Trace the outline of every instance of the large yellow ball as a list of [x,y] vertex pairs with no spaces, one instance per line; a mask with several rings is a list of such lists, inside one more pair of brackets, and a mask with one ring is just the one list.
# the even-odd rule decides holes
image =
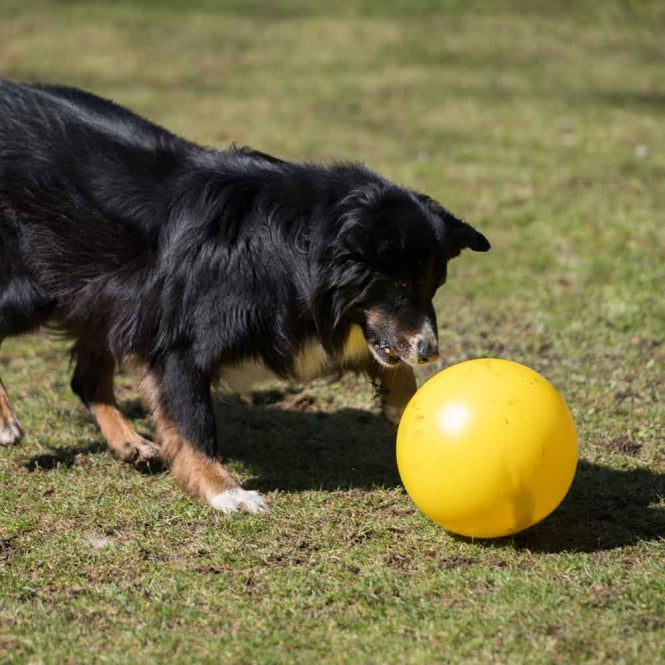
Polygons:
[[464,536],[483,538],[501,537],[516,533],[540,521],[552,512],[564,498],[573,480],[578,458],[577,433],[571,414],[564,400],[554,386],[534,370],[515,362],[498,359],[477,359],[451,366],[428,380],[415,394],[404,411],[397,435],[397,460],[400,476],[411,499],[430,518],[448,530]]

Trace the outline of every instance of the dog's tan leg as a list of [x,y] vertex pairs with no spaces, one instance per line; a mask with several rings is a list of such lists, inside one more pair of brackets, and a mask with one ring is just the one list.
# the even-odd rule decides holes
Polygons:
[[78,360],[72,380],[72,388],[87,407],[100,429],[113,455],[124,461],[137,464],[144,463],[159,456],[159,446],[139,435],[134,428],[118,409],[115,399],[113,387],[113,379],[115,363],[111,355],[105,352],[89,351],[79,345],[76,350]]
[[382,400],[382,412],[385,419],[393,426],[398,426],[403,412],[407,404],[416,391],[417,387],[413,369],[409,366],[403,363],[391,368],[386,368],[373,361],[368,370],[369,375],[374,381],[378,382]]
[[[168,369],[158,372],[146,370],[142,383],[143,391],[151,405],[161,447],[161,458],[169,465],[171,473],[188,493],[205,499],[212,507],[226,514],[236,511],[243,511],[254,513],[268,511],[269,505],[257,491],[245,491],[223,466],[217,452],[217,441],[209,389],[206,383],[192,376],[193,372],[174,373]],[[174,381],[178,383],[173,394]]]
[[20,441],[23,433],[19,423],[16,418],[12,407],[2,381],[0,379],[0,445],[7,446],[17,445]]

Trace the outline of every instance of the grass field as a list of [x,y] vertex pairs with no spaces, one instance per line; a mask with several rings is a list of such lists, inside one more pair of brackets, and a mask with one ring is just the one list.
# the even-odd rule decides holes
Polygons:
[[[5,341],[0,352],[0,371],[27,433],[22,448],[0,450],[0,663],[661,663],[665,662],[665,136],[665,5],[660,2],[578,2],[370,0],[198,1],[49,2],[0,0],[0,75],[13,79],[66,82],[109,97],[194,140],[221,147],[235,140],[288,158],[360,160],[396,181],[429,193],[487,234],[494,246],[488,255],[465,255],[451,264],[449,283],[437,298],[443,355],[439,367],[478,356],[505,357],[528,364],[556,383],[571,407],[580,432],[581,462],[571,491],[559,509],[541,524],[510,539],[479,543],[452,537],[417,512],[400,485],[394,461],[394,435],[382,425],[371,390],[356,379],[286,389],[271,385],[218,405],[225,454],[246,485],[266,492],[274,508],[268,516],[233,515],[227,519],[185,496],[162,470],[144,474],[112,460],[70,389],[66,344],[42,334]],[[128,376],[120,376],[122,407],[151,432]]]

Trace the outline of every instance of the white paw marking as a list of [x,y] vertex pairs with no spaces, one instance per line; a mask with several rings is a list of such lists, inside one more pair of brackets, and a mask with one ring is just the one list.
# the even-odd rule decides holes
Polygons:
[[0,428],[0,445],[9,446],[18,444],[20,441],[23,433],[20,426],[16,420],[7,422],[7,421],[1,423]]
[[256,491],[247,491],[239,487],[217,494],[208,496],[207,499],[211,506],[225,514],[229,514],[236,511],[245,511],[251,513],[265,512],[269,510],[269,505],[265,499]]

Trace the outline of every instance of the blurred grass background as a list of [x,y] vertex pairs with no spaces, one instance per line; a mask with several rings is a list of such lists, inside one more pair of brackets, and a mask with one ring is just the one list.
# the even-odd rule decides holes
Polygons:
[[[40,334],[5,342],[0,351],[0,371],[28,435],[21,449],[0,451],[0,659],[4,662],[223,662],[236,663],[665,662],[665,406],[665,230],[665,5],[661,2],[607,0],[600,2],[342,0],[333,5],[319,0],[78,2],[0,0],[0,75],[9,79],[69,83],[108,97],[193,140],[222,148],[233,141],[296,160],[358,160],[398,182],[426,192],[485,232],[494,245],[489,255],[464,255],[451,264],[449,283],[437,298],[442,352],[441,366],[483,354],[519,360],[542,372],[564,392],[580,430],[582,461],[570,495],[549,519],[515,538],[489,544],[454,539],[419,515],[400,487],[394,463],[393,436],[379,421],[371,390],[357,379],[286,389],[271,385],[218,406],[225,451],[236,474],[270,495],[275,510],[265,519],[241,515],[225,519],[183,496],[165,473],[142,474],[114,462],[68,388],[66,345]],[[149,430],[128,377],[119,377],[124,408]]]

